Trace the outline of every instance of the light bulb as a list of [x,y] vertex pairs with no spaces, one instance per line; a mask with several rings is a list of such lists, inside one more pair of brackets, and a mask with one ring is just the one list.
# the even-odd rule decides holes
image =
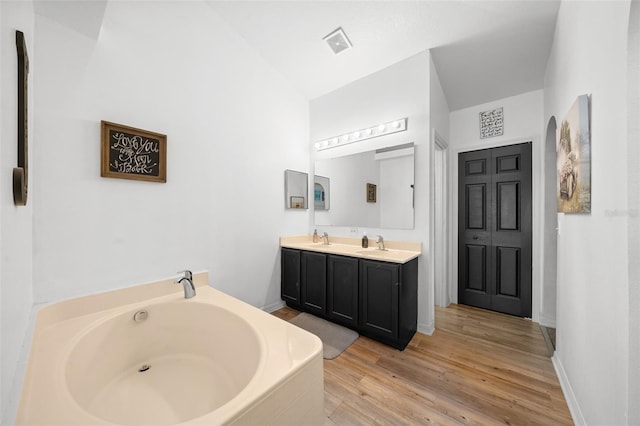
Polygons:
[[386,129],[386,125],[384,124],[382,124],[378,126],[378,130],[381,132],[382,132]]
[[393,127],[396,128],[398,128],[400,126],[400,122],[398,121],[394,121],[393,123]]
[[344,142],[348,141],[349,137],[349,135],[343,135],[342,139]]
[[366,133],[369,137],[373,132],[374,131],[370,128],[366,130]]
[[362,134],[358,131],[353,134],[354,139],[359,139],[361,135]]

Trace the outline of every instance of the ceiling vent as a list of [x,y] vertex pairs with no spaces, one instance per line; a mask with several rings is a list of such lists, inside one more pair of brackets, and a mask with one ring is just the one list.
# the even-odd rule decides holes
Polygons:
[[334,54],[338,54],[352,47],[352,45],[342,28],[339,28],[323,38],[327,43],[333,52]]

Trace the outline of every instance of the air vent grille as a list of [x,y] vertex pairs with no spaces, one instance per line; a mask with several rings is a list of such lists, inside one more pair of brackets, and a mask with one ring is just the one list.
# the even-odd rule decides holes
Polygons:
[[334,54],[338,54],[346,50],[351,49],[352,45],[347,36],[342,28],[339,28],[323,38],[327,43],[333,52]]

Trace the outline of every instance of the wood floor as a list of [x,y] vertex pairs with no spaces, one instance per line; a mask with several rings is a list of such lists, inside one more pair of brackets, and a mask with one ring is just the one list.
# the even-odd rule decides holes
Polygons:
[[[417,333],[403,352],[362,336],[336,359],[324,361],[325,405],[325,425],[475,424],[550,425],[573,424],[543,338],[538,325],[530,321],[461,305],[451,305],[447,308],[436,308],[436,330],[432,336]],[[273,314],[287,320],[299,313],[289,308],[283,308]]]

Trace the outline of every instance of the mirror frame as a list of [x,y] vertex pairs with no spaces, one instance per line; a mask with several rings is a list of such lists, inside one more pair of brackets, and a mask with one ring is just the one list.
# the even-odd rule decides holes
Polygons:
[[[285,185],[284,190],[285,200],[285,209],[300,210],[308,210],[308,173],[286,169],[285,172]],[[304,188],[302,194],[298,192],[301,185],[301,180],[300,183],[294,184],[294,178],[300,178],[304,178]]]

